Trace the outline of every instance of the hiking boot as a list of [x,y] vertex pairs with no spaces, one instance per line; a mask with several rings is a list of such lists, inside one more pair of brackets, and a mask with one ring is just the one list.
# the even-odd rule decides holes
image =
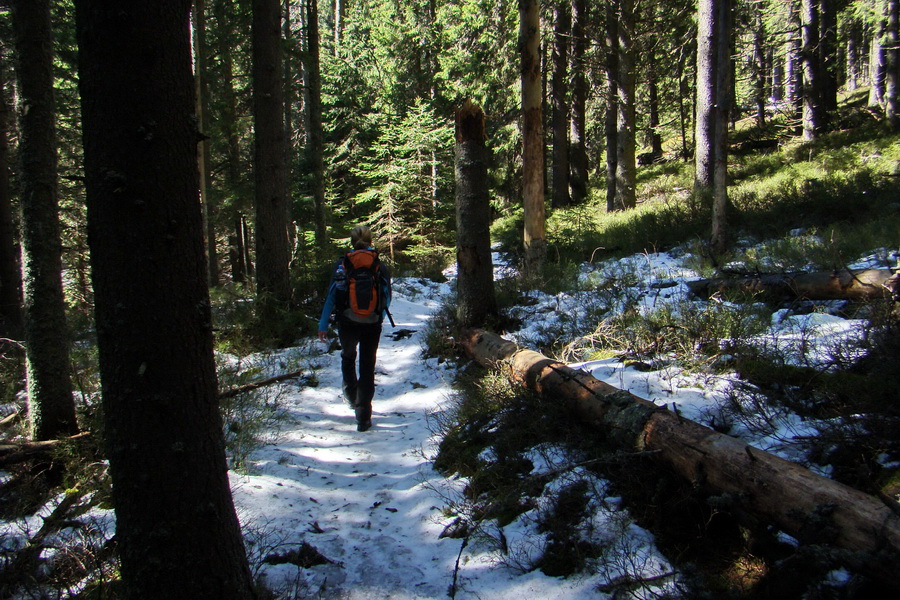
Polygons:
[[355,412],[357,423],[357,431],[361,432],[366,431],[371,428],[372,424],[371,415],[371,406],[356,406]]
[[357,427],[357,432],[364,432],[370,429],[372,425],[371,419],[367,419],[369,420],[358,422]]

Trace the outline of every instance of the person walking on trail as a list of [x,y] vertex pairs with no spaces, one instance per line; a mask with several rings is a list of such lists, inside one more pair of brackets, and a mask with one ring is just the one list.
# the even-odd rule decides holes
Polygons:
[[368,226],[361,225],[352,229],[350,239],[353,250],[345,254],[337,261],[329,285],[318,328],[318,336],[321,341],[326,342],[329,322],[334,314],[341,350],[342,390],[345,399],[355,411],[358,431],[367,431],[372,425],[372,401],[375,389],[375,370],[376,356],[385,315],[391,316],[388,310],[392,296],[390,271],[379,259],[377,251],[372,247],[372,234]]

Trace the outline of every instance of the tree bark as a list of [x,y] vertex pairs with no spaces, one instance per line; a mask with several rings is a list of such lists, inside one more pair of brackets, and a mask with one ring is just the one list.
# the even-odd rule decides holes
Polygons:
[[49,0],[16,0],[13,4],[13,24],[17,57],[16,64],[20,94],[20,138],[22,230],[22,259],[24,294],[27,384],[32,439],[46,440],[78,432],[70,374],[68,340],[62,279],[61,247],[57,183],[56,113],[53,82],[53,48]]
[[616,195],[615,206],[619,211],[636,207],[636,169],[635,154],[636,136],[634,54],[634,0],[618,0],[619,8],[619,17],[617,47],[618,63],[617,142],[616,183]]
[[605,64],[607,79],[605,125],[606,153],[606,167],[607,187],[606,191],[607,207],[607,212],[616,211],[616,178],[618,153],[618,136],[617,125],[618,103],[619,57],[617,52],[618,44],[618,21],[615,2],[611,1],[606,4],[605,17],[606,44],[604,49],[606,54]]
[[202,137],[198,144],[198,168],[200,176],[199,185],[201,204],[203,208],[204,226],[206,241],[209,283],[210,287],[217,287],[219,276],[218,254],[216,240],[215,216],[217,208],[214,203],[210,188],[211,172],[210,141],[207,136],[209,107],[208,69],[206,65],[209,54],[206,38],[206,0],[196,0],[193,11],[194,25],[194,53],[197,117],[199,131]]
[[718,0],[717,5],[718,14],[717,21],[716,47],[717,56],[715,122],[712,203],[712,216],[710,246],[714,253],[721,255],[726,252],[730,242],[729,216],[730,203],[727,191],[728,177],[727,173],[728,139],[728,125],[733,106],[734,86],[732,51],[732,0]]
[[230,490],[219,410],[196,159],[198,137],[190,55],[190,0],[75,0],[88,218],[106,450],[110,465],[123,581],[128,599],[181,600],[246,600],[256,597]]
[[895,129],[900,127],[900,106],[898,106],[898,95],[900,84],[900,0],[888,0],[888,16],[885,31],[885,75],[884,96],[885,118],[889,125]]
[[[307,14],[307,43],[308,47],[306,68],[308,89],[309,138],[308,149],[312,171],[315,238],[318,246],[323,249],[327,242],[326,219],[326,201],[322,104],[322,82],[320,70],[320,53],[317,0],[306,0]],[[336,23],[335,28],[336,42],[338,25]]]
[[497,314],[497,305],[493,282],[493,267],[490,245],[490,205],[488,187],[488,154],[485,144],[484,114],[481,108],[468,101],[456,113],[456,136],[455,159],[457,245],[457,320],[464,327],[483,326],[487,318]]
[[[613,444],[628,451],[644,451],[705,492],[730,495],[738,500],[742,508],[774,524],[802,541],[819,542],[821,533],[815,520],[828,519],[830,543],[852,550],[876,553],[887,549],[895,557],[900,550],[900,517],[880,499],[813,473],[805,468],[708,428],[629,393],[599,381],[587,373],[575,370],[531,350],[519,350],[516,345],[486,331],[471,330],[463,336],[461,343],[466,352],[482,365],[493,366],[501,362],[508,367],[514,380],[544,396],[572,406],[579,416],[602,431]],[[884,581],[893,577],[893,570],[872,567],[870,571]]]
[[283,82],[281,36],[281,6],[279,0],[253,0],[252,46],[253,64],[253,108],[255,131],[254,172],[256,208],[256,260],[257,294],[264,304],[287,306],[291,297],[291,289],[289,269],[291,254],[288,229],[289,215],[286,156],[287,148],[283,123]]
[[716,76],[718,63],[717,46],[718,16],[718,0],[700,0],[698,12],[696,83],[695,154],[695,167],[694,192],[699,202],[704,205],[711,202],[714,174],[716,120],[715,116],[716,94]]
[[571,29],[571,16],[569,12],[569,0],[556,0],[554,8],[554,32],[551,61],[552,67],[551,95],[552,161],[551,186],[551,205],[555,208],[565,207],[571,204],[569,192],[569,112],[568,95],[569,41]]
[[875,22],[868,25],[871,29],[871,42],[869,58],[869,66],[870,92],[868,102],[870,108],[880,108],[884,101],[886,71],[885,73],[886,51],[884,46],[887,23],[887,16],[885,12],[887,5],[887,1],[876,4],[875,9]]
[[9,164],[10,159],[9,144],[9,134],[13,121],[7,90],[9,86],[8,82],[11,75],[6,68],[8,49],[0,47],[3,56],[0,56],[0,336],[21,339],[23,335],[22,296],[22,284],[16,242],[16,225],[13,213]]
[[818,0],[819,22],[819,39],[817,47],[821,72],[822,109],[823,127],[829,118],[830,114],[837,110],[838,73],[837,14],[834,0]]
[[588,5],[586,0],[572,0],[572,39],[571,78],[570,84],[572,99],[570,130],[570,176],[569,181],[571,202],[577,206],[586,200],[589,180],[589,164],[586,146],[586,110],[588,91],[586,71],[588,67],[585,62],[589,43],[586,32],[586,26],[588,22]]
[[519,0],[520,31],[519,35],[522,101],[523,180],[525,271],[530,276],[535,276],[540,272],[546,256],[546,240],[544,175],[545,171],[542,102],[541,56],[540,47],[540,6],[538,0]]
[[823,106],[822,67],[819,57],[818,48],[820,36],[819,7],[817,0],[801,0],[801,19],[802,23],[801,34],[802,45],[801,54],[801,60],[803,68],[803,84],[802,88],[803,102],[803,139],[808,140],[815,139],[820,132],[824,124]]
[[737,293],[751,295],[763,295],[771,297],[793,297],[814,300],[844,299],[853,300],[871,300],[890,297],[898,291],[893,281],[894,269],[842,269],[837,271],[808,273],[758,275],[736,278],[701,279],[687,284],[692,293],[706,299],[716,293]]

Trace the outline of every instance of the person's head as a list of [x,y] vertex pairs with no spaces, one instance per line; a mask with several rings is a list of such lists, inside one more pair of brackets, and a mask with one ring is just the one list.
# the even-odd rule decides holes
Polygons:
[[351,244],[354,249],[364,249],[370,247],[372,244],[372,236],[371,231],[367,225],[357,225],[351,232],[350,236]]

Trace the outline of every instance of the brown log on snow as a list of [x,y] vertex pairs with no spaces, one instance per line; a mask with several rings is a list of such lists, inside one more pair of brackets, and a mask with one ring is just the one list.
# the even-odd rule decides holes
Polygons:
[[692,293],[705,299],[717,293],[742,293],[752,295],[757,294],[773,297],[794,297],[812,300],[846,299],[855,300],[870,300],[882,298],[889,298],[897,292],[897,282],[892,269],[840,269],[835,271],[806,273],[784,274],[762,274],[743,277],[704,279],[691,282],[687,284]]
[[[884,551],[895,559],[900,555],[900,517],[885,501],[816,474],[803,467],[706,427],[659,406],[598,380],[586,372],[576,370],[531,350],[519,350],[515,344],[485,330],[470,330],[462,336],[461,345],[470,356],[484,366],[507,365],[516,381],[546,397],[571,404],[580,416],[600,429],[617,447],[646,452],[706,492],[733,496],[742,508],[804,541],[825,541],[846,549],[875,553]],[[875,574],[880,578],[889,574]]]
[[230,398],[246,392],[250,391],[276,383],[290,379],[302,377],[306,374],[306,370],[299,370],[242,385],[231,389],[220,392],[217,397],[220,400]]

